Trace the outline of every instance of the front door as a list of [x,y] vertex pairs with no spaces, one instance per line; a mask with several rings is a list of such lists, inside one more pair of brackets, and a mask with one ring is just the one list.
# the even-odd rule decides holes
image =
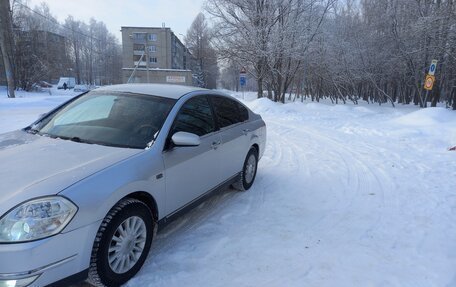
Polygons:
[[211,109],[208,100],[206,96],[197,96],[188,100],[182,107],[175,120],[168,136],[169,140],[174,133],[181,131],[192,133],[200,136],[201,142],[199,146],[185,147],[181,147],[173,146],[171,142],[163,153],[165,169],[166,193],[166,211],[168,215],[178,210],[202,195],[219,184],[219,153],[218,148],[221,142],[219,133],[215,131],[215,124]]

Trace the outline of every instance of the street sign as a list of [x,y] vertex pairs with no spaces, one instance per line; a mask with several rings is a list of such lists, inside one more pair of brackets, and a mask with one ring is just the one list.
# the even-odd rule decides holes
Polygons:
[[246,85],[246,71],[245,67],[242,67],[240,71],[240,84],[242,87]]
[[435,76],[431,75],[427,75],[425,81],[424,85],[424,89],[429,90],[427,91],[431,91],[433,87],[433,85],[435,81]]
[[166,76],[166,82],[171,83],[185,83],[186,81],[186,77],[184,76]]
[[246,84],[246,78],[244,73],[244,77],[241,73],[240,80],[240,84],[241,86],[245,86]]
[[434,76],[436,70],[437,62],[439,61],[435,60],[432,60],[429,70],[429,73],[428,74],[432,76]]

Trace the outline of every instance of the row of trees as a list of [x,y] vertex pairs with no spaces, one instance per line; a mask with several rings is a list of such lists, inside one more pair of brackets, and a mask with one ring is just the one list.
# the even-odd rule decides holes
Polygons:
[[206,10],[212,17],[214,28],[213,42],[225,64],[224,74],[234,79],[235,71],[244,65],[257,81],[259,98],[267,91],[267,95],[276,101],[285,101],[286,93],[290,92],[317,100],[328,97],[335,102],[356,101],[363,100],[379,103],[413,103],[426,106],[426,93],[423,88],[423,82],[431,61],[435,58],[438,62],[435,87],[427,98],[434,107],[438,101],[445,101],[456,110],[456,0],[386,0],[382,1],[354,0],[337,1],[327,0],[208,0]]
[[40,81],[54,82],[60,77],[75,77],[78,84],[82,83],[96,85],[112,84],[121,82],[121,48],[115,36],[109,33],[104,23],[91,19],[89,24],[76,20],[70,15],[63,24],[59,23],[45,3],[32,9],[20,1],[14,1],[10,11],[8,0],[0,0],[7,8],[0,13],[11,20],[11,31],[6,34],[13,35],[9,47],[1,50],[2,54],[9,56],[12,64],[9,70],[14,74],[15,83],[9,86],[30,90],[34,84]]
[[[360,99],[380,103],[413,103],[425,107],[428,99],[434,107],[441,99],[456,110],[456,0],[401,0],[367,1],[363,0],[360,4],[354,1],[348,1],[348,4],[335,7],[333,16],[326,21],[314,44],[314,48],[309,55],[308,68],[311,72],[304,79],[305,93],[317,97],[331,96],[335,99],[356,101]],[[433,59],[438,60],[436,76],[437,80],[431,93],[427,94],[423,88],[425,76]]]
[[222,58],[238,66],[247,66],[249,71],[256,79],[258,87],[258,97],[262,97],[264,89],[268,91],[268,95],[276,101],[284,101],[286,93],[303,69],[309,49],[319,31],[326,16],[336,0],[209,0],[206,7],[207,12],[212,16],[214,27],[214,44]]
[[121,83],[122,54],[122,50],[116,37],[108,31],[104,23],[91,19],[89,24],[76,20],[70,15],[65,21],[64,26],[64,33],[69,43],[69,50],[71,57],[74,74],[78,82],[82,82],[97,85],[103,85]]
[[[246,66],[251,78],[255,78],[259,97],[266,95],[276,101],[285,101],[287,93],[316,100],[328,98],[335,102],[357,101],[362,100],[379,103],[413,103],[425,107],[429,99],[433,107],[441,100],[456,109],[456,0],[387,0],[381,1],[352,0],[207,0],[206,9],[208,21],[201,12],[193,22],[185,38],[186,45],[195,59],[192,69],[200,86],[215,88],[219,74],[218,61],[222,61],[224,67],[220,83],[235,90],[238,86],[238,71]],[[32,84],[41,79],[51,80],[59,76],[75,76],[80,83],[105,84],[121,82],[121,49],[114,36],[109,33],[103,23],[92,20],[87,24],[69,17],[61,25],[51,14],[45,3],[33,10],[16,0],[12,10],[12,24],[3,16],[4,8],[0,14],[0,44],[7,42],[7,27],[12,27],[14,36],[11,42],[14,48],[0,46],[3,51],[3,60],[12,58],[17,85],[28,90]],[[438,60],[436,80],[433,91],[428,94],[423,88],[423,82],[432,59]],[[64,46],[54,45],[59,39],[49,40],[54,35],[62,35]],[[9,0],[0,0],[1,5],[9,4]]]

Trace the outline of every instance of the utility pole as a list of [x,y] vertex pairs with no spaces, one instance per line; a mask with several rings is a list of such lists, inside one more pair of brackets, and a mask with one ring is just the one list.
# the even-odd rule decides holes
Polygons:
[[12,25],[10,5],[9,0],[0,0],[0,52],[1,50],[4,65],[8,88],[8,98],[15,98],[15,84],[13,66],[12,60],[13,58],[13,38]]
[[147,83],[150,83],[149,68],[149,63],[150,59],[148,45],[147,47],[147,43],[146,41],[145,48],[145,52],[144,50],[146,57],[146,62],[147,78]]

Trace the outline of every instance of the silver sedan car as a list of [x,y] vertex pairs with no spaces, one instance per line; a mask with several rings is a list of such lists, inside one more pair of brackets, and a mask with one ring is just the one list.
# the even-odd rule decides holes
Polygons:
[[112,86],[98,89],[76,97],[56,108],[25,129],[0,135],[0,287],[61,285],[66,286],[72,282],[86,279],[94,286],[118,286],[126,282],[138,272],[148,255],[152,241],[158,229],[179,214],[198,203],[210,193],[230,185],[240,190],[248,190],[254,182],[258,161],[265,150],[266,130],[264,120],[235,99],[219,92],[196,88],[170,85],[137,85]]

